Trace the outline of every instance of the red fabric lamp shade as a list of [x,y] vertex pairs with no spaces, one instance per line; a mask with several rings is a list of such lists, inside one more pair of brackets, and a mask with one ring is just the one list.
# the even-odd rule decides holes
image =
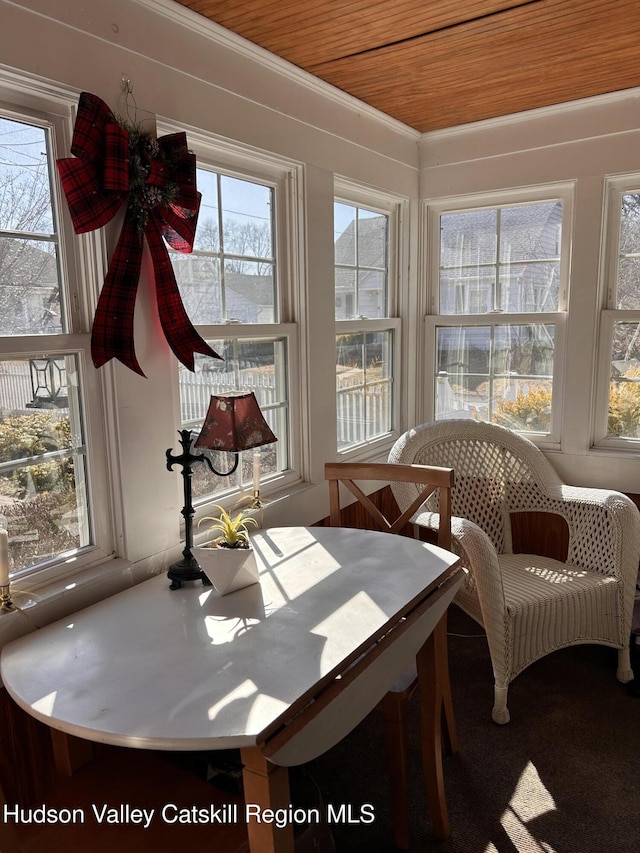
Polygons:
[[266,422],[253,392],[231,396],[212,396],[204,422],[199,435],[194,444],[195,448],[232,452],[237,452],[275,442],[277,439]]

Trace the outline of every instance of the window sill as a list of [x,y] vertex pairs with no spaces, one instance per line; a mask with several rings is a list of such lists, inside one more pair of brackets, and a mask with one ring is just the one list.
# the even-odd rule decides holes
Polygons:
[[[19,580],[11,584],[12,610],[0,612],[0,646],[93,604],[138,583],[155,573],[150,560],[137,565],[122,559],[112,559],[70,576],[54,579],[49,583],[36,585],[28,579]],[[166,558],[161,554],[163,565]]]
[[[7,643],[120,592],[166,570],[173,561],[179,559],[184,545],[178,542],[174,548],[151,556],[135,563],[120,558],[110,559],[74,573],[36,584],[33,579],[25,578],[10,584],[14,609],[0,613],[0,648]],[[299,483],[265,499],[263,526],[300,526],[311,525],[328,515],[328,490],[324,481],[319,484]]]

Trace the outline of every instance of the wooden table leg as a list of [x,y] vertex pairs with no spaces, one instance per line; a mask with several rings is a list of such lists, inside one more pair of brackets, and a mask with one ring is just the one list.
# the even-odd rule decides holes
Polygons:
[[294,853],[294,836],[292,823],[287,822],[286,826],[278,827],[274,819],[276,810],[280,809],[285,817],[291,806],[289,786],[288,769],[273,764],[266,759],[258,747],[242,748],[241,753],[243,772],[244,793],[250,853]]
[[[442,762],[442,720],[443,714],[442,663],[441,659],[443,648],[446,654],[446,617],[442,618],[418,654],[416,659],[420,694],[420,714],[422,758],[427,797],[434,833],[441,841],[450,838],[450,827],[446,803]],[[444,643],[441,635],[444,630]]]
[[70,735],[55,729],[50,729],[51,739],[56,770],[61,777],[69,777],[86,764],[90,763],[94,757],[94,744],[87,740]]
[[434,641],[436,645],[436,658],[438,669],[438,676],[441,686],[443,706],[444,742],[446,750],[450,754],[458,753],[458,741],[450,682],[448,659],[447,630],[447,610],[434,631]]

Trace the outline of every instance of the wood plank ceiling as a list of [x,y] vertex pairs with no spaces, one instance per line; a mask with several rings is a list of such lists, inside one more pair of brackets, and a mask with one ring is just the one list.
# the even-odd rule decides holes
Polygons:
[[419,131],[424,132],[610,92],[640,86],[640,0],[305,0],[176,0],[191,9]]

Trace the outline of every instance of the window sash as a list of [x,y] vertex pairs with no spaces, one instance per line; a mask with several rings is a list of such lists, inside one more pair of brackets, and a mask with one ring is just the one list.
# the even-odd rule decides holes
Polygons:
[[640,324],[640,306],[636,309],[618,308],[618,290],[620,263],[627,253],[621,252],[622,202],[625,195],[640,193],[640,179],[638,175],[626,175],[608,179],[606,183],[605,234],[605,255],[602,267],[602,290],[604,306],[600,315],[597,355],[595,407],[593,433],[593,444],[597,447],[637,453],[640,437],[627,434],[617,434],[617,430],[628,431],[631,421],[636,419],[633,413],[635,406],[635,383],[623,380],[617,382],[611,378],[615,366],[613,348],[616,324]]
[[[488,315],[428,315],[425,319],[425,338],[428,343],[426,357],[427,394],[426,419],[431,420],[444,416],[442,409],[443,396],[441,392],[439,412],[438,385],[446,377],[440,372],[437,357],[438,333],[440,329],[457,329],[490,328],[495,335],[495,330],[506,327],[547,326],[554,328],[553,367],[551,376],[523,374],[519,376],[498,371],[491,371],[481,376],[488,382],[497,380],[506,387],[510,382],[511,396],[516,398],[518,387],[526,392],[526,385],[535,386],[531,391],[535,394],[539,386],[550,384],[552,389],[552,406],[548,430],[536,425],[532,428],[519,430],[540,444],[554,447],[559,444],[561,431],[561,407],[559,401],[563,399],[567,315],[563,312],[552,313],[514,314]],[[450,410],[448,417],[456,417]],[[469,371],[462,376],[472,376]]]
[[[356,226],[354,256],[334,258],[334,287],[336,343],[336,364],[338,340],[344,336],[388,333],[389,373],[379,389],[376,382],[367,383],[367,391],[363,387],[360,425],[354,432],[354,424],[346,425],[341,423],[342,398],[347,397],[347,389],[339,389],[336,375],[336,433],[337,449],[340,454],[359,455],[368,454],[372,448],[392,442],[399,433],[400,370],[402,346],[401,334],[402,324],[398,315],[400,273],[405,249],[401,240],[402,228],[402,214],[406,201],[339,178],[335,183],[334,204],[342,205],[386,218],[386,247],[384,251],[385,268],[372,264],[370,258],[358,251],[360,233]],[[376,311],[376,316],[361,316],[359,281],[362,275],[372,274],[384,277],[382,284],[384,309]],[[349,311],[343,304],[338,310],[337,300],[340,296],[335,287],[336,280],[339,275],[353,276],[353,303]],[[381,423],[380,417],[386,424],[386,429],[371,434],[372,425]],[[387,399],[388,409],[379,412],[377,403],[384,402],[383,398]],[[374,389],[382,395],[373,408]],[[360,435],[360,440],[347,440],[348,435]],[[334,220],[334,245],[337,234]],[[368,410],[366,402],[367,394],[370,398]]]
[[[101,272],[102,238],[94,234],[78,236],[74,234],[55,167],[55,158],[64,155],[70,148],[73,108],[78,96],[35,99],[25,95],[25,101],[33,102],[34,110],[9,103],[20,99],[20,93],[13,85],[1,93],[6,99],[0,106],[0,115],[10,120],[42,129],[47,135],[47,180],[51,206],[51,233],[5,229],[2,236],[7,240],[39,241],[56,247],[55,269],[58,281],[61,324],[46,333],[0,335],[0,357],[3,361],[58,360],[64,358],[73,365],[72,376],[67,377],[80,392],[69,396],[69,413],[74,434],[68,456],[75,461],[75,490],[87,493],[78,497],[78,533],[80,546],[57,554],[38,553],[36,561],[19,568],[12,577],[29,577],[30,582],[51,581],[60,576],[66,576],[113,555],[113,534],[106,471],[106,449],[104,431],[104,413],[100,381],[87,382],[86,377],[91,336],[73,330],[89,327],[89,312],[94,306],[98,289],[97,278]],[[52,455],[42,454],[43,465],[57,464]],[[101,494],[100,502],[93,499],[94,494]],[[62,459],[63,452],[53,455]]]
[[[450,214],[499,210],[503,212],[515,208],[545,203],[562,202],[562,230],[559,260],[558,304],[555,311],[535,312],[549,317],[553,313],[568,311],[568,288],[571,247],[571,223],[573,219],[573,186],[569,184],[558,184],[533,189],[508,191],[477,196],[470,196],[444,200],[433,200],[424,203],[424,217],[427,239],[425,276],[430,285],[429,313],[446,316],[440,309],[440,273],[442,268],[440,257],[441,235],[441,217]],[[482,269],[496,270],[504,261],[497,249],[494,262],[481,265]],[[547,258],[542,260],[547,265],[553,263],[553,259]],[[494,304],[489,314],[501,306]],[[506,312],[500,310],[500,314],[507,313],[525,313],[512,311]]]
[[[555,330],[555,340],[552,382],[552,407],[549,431],[526,431],[540,446],[559,447],[561,434],[561,414],[564,397],[564,378],[563,373],[566,356],[566,330],[573,199],[573,186],[569,182],[532,189],[507,191],[441,200],[433,200],[424,204],[424,219],[426,232],[425,277],[429,283],[428,312],[425,317],[426,367],[425,419],[436,418],[436,385],[438,380],[436,362],[436,336],[438,327],[450,327],[487,326],[491,327],[539,325],[552,326]],[[440,311],[440,274],[441,217],[448,214],[488,211],[498,211],[501,215],[512,208],[552,202],[562,202],[562,229],[559,260],[557,307],[552,311],[532,311],[496,310],[502,307],[495,304],[494,293],[492,288],[490,310],[480,313],[481,297],[477,295],[474,313],[445,314]],[[483,265],[482,269],[491,269],[493,278],[504,258],[498,247],[490,262]],[[543,259],[546,265],[558,262],[555,256]]]

